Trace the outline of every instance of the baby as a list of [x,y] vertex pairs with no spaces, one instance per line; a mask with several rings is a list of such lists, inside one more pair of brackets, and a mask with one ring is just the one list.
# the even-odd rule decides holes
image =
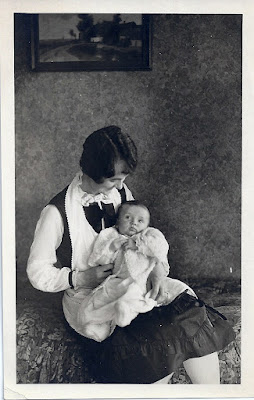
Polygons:
[[169,246],[163,234],[157,229],[149,227],[150,213],[146,206],[134,200],[122,204],[119,209],[116,227],[107,228],[101,231],[95,242],[92,254],[89,259],[89,266],[93,267],[102,264],[114,263],[113,273],[104,282],[91,292],[81,304],[78,315],[78,321],[85,336],[100,342],[108,337],[113,331],[117,325],[121,327],[127,326],[138,314],[147,312],[156,306],[169,304],[181,293],[187,290],[191,295],[196,295],[184,282],[166,277],[164,282],[165,298],[161,299],[159,303],[151,298],[146,286],[148,276],[158,262],[164,267],[166,276],[169,272],[169,267],[167,257]]

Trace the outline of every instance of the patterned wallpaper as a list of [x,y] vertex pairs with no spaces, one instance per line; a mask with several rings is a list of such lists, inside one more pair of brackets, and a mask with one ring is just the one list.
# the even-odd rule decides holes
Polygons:
[[241,15],[153,15],[152,44],[152,71],[50,72],[34,72],[30,71],[29,16],[17,14],[15,24],[15,88],[16,120],[16,231],[18,276],[25,280],[25,268],[36,222],[43,206],[59,191],[68,184],[77,170],[84,140],[94,130],[110,124],[117,124],[130,133],[138,146],[140,162],[137,171],[127,182],[136,197],[146,203],[152,213],[152,225],[163,231],[171,246],[169,257],[172,277],[187,279],[216,278],[238,280],[240,276],[241,160]]

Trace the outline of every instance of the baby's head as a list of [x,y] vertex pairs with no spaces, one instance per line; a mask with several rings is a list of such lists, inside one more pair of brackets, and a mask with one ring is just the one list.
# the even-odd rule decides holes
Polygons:
[[124,203],[119,207],[117,217],[117,221],[116,226],[119,232],[124,235],[131,236],[141,232],[149,226],[150,219],[150,215],[149,211],[146,206],[141,203],[137,201],[133,200],[134,201],[128,201]]

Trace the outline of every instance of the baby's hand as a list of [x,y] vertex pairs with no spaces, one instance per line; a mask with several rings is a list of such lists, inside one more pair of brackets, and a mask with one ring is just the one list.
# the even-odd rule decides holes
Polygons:
[[137,250],[138,248],[134,240],[130,238],[124,243],[124,245],[123,246],[125,250],[131,249],[132,250]]
[[125,244],[128,239],[124,237],[122,237],[115,239],[110,245],[109,249],[114,252],[118,250]]

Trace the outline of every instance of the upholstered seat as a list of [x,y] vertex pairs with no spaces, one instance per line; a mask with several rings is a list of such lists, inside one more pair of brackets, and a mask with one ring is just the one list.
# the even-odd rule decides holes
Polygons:
[[[17,307],[17,383],[95,383],[94,379],[89,370],[89,362],[86,358],[80,337],[71,330],[65,320],[62,312],[61,303],[61,293],[56,294],[42,293],[26,286],[19,291]],[[220,364],[221,368],[221,383],[229,384],[236,383],[240,383],[240,307],[236,305],[216,307],[221,312],[227,317],[234,327],[236,334],[236,340],[219,353]],[[182,366],[174,375],[171,384],[180,384],[190,383]]]

